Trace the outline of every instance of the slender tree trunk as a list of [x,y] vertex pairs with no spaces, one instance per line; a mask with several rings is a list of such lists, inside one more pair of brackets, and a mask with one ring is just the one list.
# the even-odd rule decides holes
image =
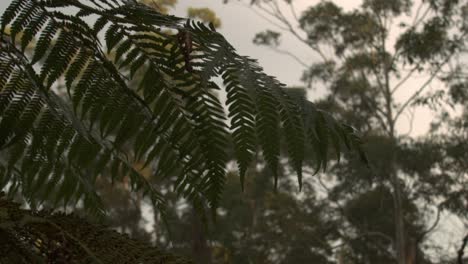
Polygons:
[[[390,166],[390,179],[393,190],[392,194],[394,207],[395,241],[395,249],[398,264],[406,264],[406,258],[405,233],[404,216],[402,192],[402,188],[398,174],[398,170],[396,160],[396,147],[398,143],[395,127],[397,120],[394,119],[393,108],[394,100],[390,84],[390,76],[391,66],[386,56],[387,52],[386,45],[387,37],[384,29],[381,33],[381,44],[382,60],[384,79],[384,89],[386,120],[387,118],[389,136],[391,141],[391,154],[389,162]],[[385,24],[379,19],[382,28],[385,28]]]
[[407,247],[407,249],[406,264],[416,264],[417,262],[417,256],[418,252],[417,251],[418,245],[416,239],[413,238],[407,239],[406,243]]
[[405,231],[404,212],[403,205],[402,188],[398,174],[398,169],[396,163],[396,149],[398,142],[395,133],[395,120],[393,120],[392,106],[393,100],[390,90],[389,81],[389,74],[386,69],[385,75],[386,87],[387,95],[386,93],[387,109],[387,118],[389,126],[389,134],[391,142],[391,156],[389,161],[390,167],[390,178],[393,191],[392,193],[394,209],[395,239],[395,249],[397,256],[397,264],[407,264],[406,261]]
[[196,264],[212,264],[211,257],[211,253],[210,249],[208,245],[206,234],[206,228],[202,221],[201,217],[194,207],[192,210],[192,253],[193,259]]
[[[398,264],[406,264],[407,256],[406,252],[405,233],[404,212],[402,204],[402,194],[401,187],[397,173],[396,168],[394,168],[391,173],[393,190],[394,215],[395,227],[395,237],[396,243],[395,247],[397,255]],[[392,162],[395,166],[394,160]]]
[[393,189],[392,196],[393,197],[395,230],[395,249],[397,256],[397,264],[407,264],[406,260],[405,229],[402,188],[398,174],[398,169],[396,163],[396,147],[398,143],[395,133],[395,120],[393,120],[392,107],[393,102],[392,97],[389,86],[389,78],[387,70],[386,72],[386,79],[387,93],[386,97],[387,105],[387,117],[389,125],[389,134],[391,141],[391,156],[389,161],[390,167],[390,176],[391,184]]

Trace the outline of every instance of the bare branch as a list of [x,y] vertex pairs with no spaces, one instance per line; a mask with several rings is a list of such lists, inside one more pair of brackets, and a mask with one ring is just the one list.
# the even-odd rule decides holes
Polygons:
[[419,66],[415,66],[408,74],[397,83],[391,91],[391,94],[394,94],[408,79],[412,77],[413,73],[417,70]]
[[410,113],[408,118],[409,120],[408,119],[409,123],[409,128],[407,133],[406,134],[406,135],[410,135],[413,130],[414,118],[415,114],[414,111],[410,111],[412,112]]
[[434,230],[437,226],[440,220],[441,211],[439,206],[437,206],[437,213],[436,218],[433,224],[425,231],[418,237],[417,242],[418,243],[420,243],[423,239],[423,238]]
[[378,87],[380,92],[384,95],[385,95],[385,89],[384,85],[381,81],[381,79],[380,81],[381,76],[379,76],[379,73],[375,67],[372,67],[371,69],[375,76],[377,84]]
[[268,46],[269,48],[278,53],[283,54],[289,56],[304,67],[307,68],[309,65],[294,54],[293,53],[286,50],[280,49],[276,47],[270,46]]
[[293,4],[293,2],[292,0],[289,4],[291,12],[296,21],[299,23],[299,19],[297,13]]
[[433,73],[427,81],[413,94],[406,100],[397,112],[395,116],[392,121],[395,122],[397,121],[399,117],[402,113],[408,106],[414,100],[424,91],[426,87],[430,86],[429,85],[437,75],[436,73]]
[[462,244],[459,250],[458,251],[458,264],[463,264],[463,262],[464,250],[468,242],[468,235],[466,235],[463,240]]
[[421,2],[418,7],[416,11],[415,18],[414,16],[413,22],[412,24],[414,25],[418,19],[423,6],[424,5],[424,1],[421,1]]
[[252,9],[254,13],[256,13],[259,17],[263,18],[263,19],[276,27],[281,30],[287,31],[288,29],[288,28],[281,25],[267,17],[262,14],[255,9],[254,8]]
[[307,39],[301,36],[286,17],[280,9],[278,4],[276,1],[269,2],[268,8],[260,4],[255,5],[255,7],[277,20],[283,24],[283,26],[279,26],[276,22],[270,21],[272,20],[266,18],[258,12],[255,13],[281,29],[290,33],[297,39],[301,42],[305,44],[314,51],[321,57],[324,62],[329,61],[326,56],[321,49],[317,45],[313,45],[307,41]]
[[415,18],[413,22],[413,23],[412,27],[414,28],[418,26],[421,22],[423,22],[425,18],[429,13],[429,12],[431,9],[432,8],[428,7],[421,17],[418,19],[416,16]]

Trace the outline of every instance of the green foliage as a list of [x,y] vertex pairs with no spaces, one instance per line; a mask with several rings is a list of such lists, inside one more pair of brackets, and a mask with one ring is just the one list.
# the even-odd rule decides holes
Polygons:
[[[342,145],[359,147],[359,140],[354,130],[335,121],[326,113],[317,109],[312,103],[291,98],[284,91],[284,85],[268,75],[251,59],[239,56],[223,36],[200,23],[158,13],[144,5],[127,1],[114,1],[14,0],[2,16],[2,35],[0,55],[0,146],[1,150],[0,181],[11,196],[19,190],[32,205],[50,200],[56,205],[83,202],[85,207],[98,212],[102,210],[95,184],[98,179],[110,174],[113,181],[125,181],[134,190],[141,190],[163,212],[165,199],[148,181],[134,164],[153,164],[155,177],[178,175],[175,184],[176,192],[197,203],[207,203],[213,208],[217,208],[224,185],[228,150],[234,149],[242,179],[259,146],[269,168],[276,174],[282,138],[286,139],[289,156],[301,184],[301,170],[307,149],[313,149],[317,169],[325,168],[330,145],[339,153]],[[31,57],[24,53],[13,43],[21,32],[21,47],[25,47],[33,39],[39,39]],[[222,103],[215,94],[220,91],[227,93],[227,101]],[[63,11],[68,7],[73,7],[77,14]],[[221,78],[226,87],[220,87],[217,79]],[[8,25],[11,29],[9,35],[5,32]],[[65,98],[58,96],[67,93]],[[105,42],[100,39],[103,34]]]
[[324,1],[316,5],[311,7],[305,11],[300,19],[300,26],[305,29],[308,33],[308,41],[312,43],[316,42],[322,39],[326,39],[331,38],[333,34],[337,33],[338,29],[336,25],[342,10],[332,2]]
[[[353,10],[345,10],[333,1],[321,1],[304,9],[301,14],[296,13],[294,1],[257,0],[252,2],[255,9],[275,26],[309,47],[319,61],[306,62],[292,50],[283,50],[279,40],[283,32],[267,30],[256,35],[253,42],[273,49],[294,59],[306,68],[302,80],[310,87],[317,87],[326,91],[324,98],[316,103],[319,108],[335,113],[362,132],[371,166],[370,170],[361,168],[357,159],[346,155],[339,164],[332,162],[324,181],[315,186],[316,190],[325,190],[329,202],[328,206],[335,209],[334,216],[341,216],[342,220],[338,226],[341,244],[335,252],[339,263],[426,263],[433,250],[445,242],[433,243],[427,239],[440,223],[440,216],[444,211],[465,221],[467,216],[460,214],[466,207],[466,202],[459,198],[467,195],[466,184],[466,144],[467,112],[466,99],[467,69],[465,61],[467,46],[467,2],[455,0],[413,1],[403,0],[365,0]],[[420,122],[412,110],[415,105],[428,105],[440,114],[440,120],[434,123],[431,134],[412,139],[413,123]],[[401,133],[400,126],[409,122],[410,130],[407,134]],[[452,118],[451,113],[461,114],[459,118]]]
[[400,15],[404,13],[409,13],[411,10],[412,4],[413,4],[411,0],[394,1],[376,0],[364,0],[363,5],[364,8],[368,8],[372,10],[378,14],[385,16],[390,16],[388,15],[396,16]]
[[263,45],[276,47],[277,46],[280,44],[280,33],[270,30],[266,30],[268,31],[258,33],[256,34],[254,39],[253,42],[257,45]]
[[128,263],[147,263],[188,264],[192,262],[140,241],[134,240],[125,235],[120,234],[104,226],[90,223],[74,215],[54,214],[45,211],[35,212],[19,209],[19,205],[7,200],[2,193],[0,199],[0,263],[15,263],[19,264],[34,263]]
[[[327,241],[337,238],[335,219],[328,217],[329,210],[325,207],[323,201],[310,194],[312,186],[311,182],[304,182],[303,191],[309,194],[307,198],[298,198],[295,194],[296,184],[293,179],[288,178],[284,170],[280,172],[279,186],[282,190],[277,192],[272,189],[273,185],[267,168],[256,170],[250,168],[245,184],[245,190],[241,192],[238,185],[239,177],[235,172],[228,173],[227,178],[226,188],[221,201],[217,221],[205,232],[210,241],[209,245],[213,263],[269,263],[274,264],[327,263],[335,263],[328,259],[332,253],[332,246]],[[193,238],[191,234],[194,228],[192,221],[192,211],[184,209],[176,209],[172,207],[172,224],[179,227],[171,232],[171,244],[179,255],[190,255]],[[164,241],[165,233],[161,232],[157,244],[165,245]],[[158,227],[157,231],[164,231],[163,227]]]
[[[271,184],[268,180],[268,171],[264,170],[250,172],[256,176],[247,183],[245,193],[240,193],[236,188],[237,175],[230,174],[228,186],[221,207],[226,213],[219,217],[219,224],[213,232],[213,240],[218,241],[230,252],[230,258],[233,263],[332,263],[328,258],[332,253],[331,247],[327,240],[337,238],[334,221],[326,216],[327,210],[316,196],[310,195],[303,199],[295,197],[294,193],[295,185],[283,171],[283,176],[279,184],[285,192],[271,192]],[[305,192],[311,192],[311,185],[308,181],[303,187]],[[275,252],[275,255],[271,254],[271,250]]]
[[[455,45],[447,46],[451,43],[448,42],[447,29],[448,23],[437,17],[425,24],[423,28],[419,30],[415,29],[410,30],[401,35],[396,45],[396,49],[404,49],[404,53],[410,63],[413,63],[415,59],[424,60],[443,58],[450,52],[455,49]],[[428,43],[432,43],[429,46]]]

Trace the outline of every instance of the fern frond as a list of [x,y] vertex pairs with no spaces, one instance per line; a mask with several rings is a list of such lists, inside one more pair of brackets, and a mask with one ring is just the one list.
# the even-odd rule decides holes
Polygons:
[[[193,262],[137,240],[133,240],[126,235],[117,232],[106,226],[88,222],[84,219],[74,215],[68,215],[61,213],[52,213],[45,211],[33,211],[20,209],[20,205],[13,202],[0,193],[0,211],[3,215],[0,219],[1,233],[0,246],[0,262],[20,264],[56,262],[57,263],[97,263],[101,264],[118,263],[154,263],[177,264],[189,264]],[[2,173],[0,168],[0,178]]]
[[32,63],[36,63],[37,62],[44,56],[48,49],[51,45],[53,39],[58,29],[56,25],[52,21],[48,21],[45,28],[40,34],[38,41],[34,50],[34,55],[32,59]]
[[[86,205],[99,203],[99,196],[94,187],[95,180],[110,174],[115,181],[128,177],[132,186],[146,194],[163,209],[164,199],[132,165],[136,163],[154,168],[154,175],[161,177],[175,176],[175,188],[178,193],[199,204],[207,202],[216,209],[224,185],[227,163],[231,158],[237,160],[243,186],[245,172],[251,164],[259,146],[276,183],[279,159],[282,149],[282,140],[286,142],[289,161],[298,174],[298,183],[302,186],[302,167],[308,150],[313,148],[318,169],[325,168],[330,145],[338,155],[343,144],[358,149],[360,143],[355,131],[338,123],[329,115],[315,108],[312,103],[290,97],[284,90],[285,86],[272,77],[265,74],[254,60],[239,55],[223,36],[202,24],[158,13],[143,5],[116,0],[69,1],[65,0],[14,0],[2,16],[2,33],[0,57],[0,148],[7,158],[0,167],[3,177],[0,182],[10,186],[12,192],[19,189],[32,203],[37,196],[40,202],[48,199],[62,203],[83,201]],[[36,39],[34,51],[31,57],[21,52]],[[62,13],[64,7],[73,7],[77,14]],[[219,100],[217,93],[227,93],[226,103]],[[16,47],[15,38],[21,35],[20,47]],[[82,17],[96,17],[95,21],[84,21]],[[10,26],[11,38],[6,35],[6,27]],[[228,157],[230,149],[234,149],[235,157]]]
[[[52,92],[48,91],[37,83],[38,77],[34,78],[34,69],[26,64],[17,66],[17,72],[13,71],[9,82],[0,92],[3,96],[5,90],[15,90],[14,96],[2,113],[2,119],[0,125],[3,129],[1,137],[2,146],[5,147],[7,141],[13,138],[21,139],[26,138],[28,143],[23,145],[13,144],[13,147],[20,146],[19,150],[11,152],[20,154],[13,155],[14,162],[10,160],[9,164],[21,164],[20,168],[15,170],[20,171],[18,184],[21,188],[22,194],[32,202],[52,199],[56,204],[60,202],[66,204],[72,200],[76,202],[80,199],[93,205],[90,209],[100,205],[96,191],[93,186],[96,178],[103,171],[94,171],[90,168],[103,168],[93,165],[95,159],[102,155],[109,156],[107,152],[116,152],[113,148],[98,137],[87,132],[80,122],[61,100]],[[136,189],[142,189],[150,194],[154,203],[162,205],[162,198],[130,164],[112,153],[110,160],[119,165],[130,178],[132,183]],[[23,58],[15,58],[13,54],[1,54],[19,62]],[[20,66],[27,69],[20,72]],[[88,173],[85,177],[84,170]],[[54,194],[51,199],[50,194]]]
[[11,23],[11,22],[18,14],[27,2],[25,1],[17,0],[13,0],[9,6],[6,9],[1,18],[1,28],[2,32],[5,32],[6,26]]
[[228,116],[231,120],[231,126],[232,136],[236,152],[242,189],[244,188],[244,179],[246,171],[253,159],[253,156],[256,151],[255,116],[255,105],[248,93],[248,88],[242,87],[238,79],[242,77],[241,73],[234,67],[226,69],[222,76],[226,87],[227,97],[226,105],[227,105],[229,111]]
[[33,18],[39,13],[40,15],[40,9],[31,2],[25,1],[25,5],[23,9],[19,12],[18,16],[16,17],[11,25],[10,30],[10,35],[13,41],[15,41],[16,35],[23,31],[23,30],[27,24],[28,25]]
[[21,39],[21,48],[24,52],[27,46],[29,45],[36,35],[44,25],[47,21],[47,17],[44,13],[40,12],[39,12],[34,15],[34,16],[31,21],[28,25],[23,31],[23,35]]
[[281,104],[280,116],[282,124],[283,136],[287,145],[287,150],[292,168],[296,171],[298,179],[299,189],[300,191],[302,188],[302,169],[306,151],[305,130],[302,118],[302,112],[298,105],[294,101],[293,99],[288,96],[281,90],[277,90],[278,96],[278,100]]

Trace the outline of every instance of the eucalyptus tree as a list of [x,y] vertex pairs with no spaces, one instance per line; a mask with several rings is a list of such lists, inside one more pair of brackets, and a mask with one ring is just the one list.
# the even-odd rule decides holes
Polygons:
[[[219,214],[216,220],[216,224],[210,225],[207,234],[212,262],[220,264],[226,263],[243,263],[247,264],[260,263],[283,264],[318,263],[327,264],[336,263],[333,258],[333,245],[328,241],[339,239],[336,219],[329,217],[331,211],[326,202],[322,201],[316,196],[310,194],[314,192],[312,182],[304,181],[303,192],[307,192],[307,197],[301,199],[296,196],[297,185],[287,177],[287,173],[282,174],[279,183],[281,191],[274,192],[273,183],[270,179],[270,174],[267,168],[257,170],[248,170],[244,191],[240,191],[238,186],[239,176],[233,172],[228,174],[226,188],[220,203]],[[190,224],[191,213],[186,210],[176,210],[173,218],[177,223],[178,228],[171,233],[171,244],[179,255],[188,255],[190,251],[190,235],[192,231]],[[160,245],[165,245],[163,240]]]
[[[300,15],[296,10],[296,1],[256,0],[247,3],[271,23],[273,28],[257,34],[254,39],[255,44],[262,45],[284,54],[289,55],[305,68],[302,80],[309,86],[324,88],[327,94],[318,104],[322,107],[334,111],[364,133],[373,171],[365,171],[356,166],[352,159],[346,159],[338,166],[333,166],[330,177],[334,177],[333,185],[318,178],[319,186],[328,192],[331,204],[343,219],[342,234],[343,246],[338,254],[361,263],[410,263],[428,261],[421,253],[421,243],[438,224],[440,210],[446,209],[458,213],[465,205],[460,195],[466,195],[466,176],[460,164],[452,167],[440,166],[446,159],[439,136],[413,139],[396,128],[408,114],[412,128],[414,105],[448,101],[448,85],[451,92],[465,85],[459,85],[462,79],[466,80],[466,68],[461,67],[460,62],[466,49],[468,26],[468,5],[467,1],[447,0],[412,1],[402,0],[364,0],[358,8],[346,11],[333,2],[323,1],[304,9]],[[317,61],[306,62],[303,56],[281,47],[281,39],[286,37],[294,38],[315,53]],[[432,216],[433,222],[422,221],[428,208],[435,208],[437,213]],[[430,89],[434,85],[441,87],[435,91]]]

